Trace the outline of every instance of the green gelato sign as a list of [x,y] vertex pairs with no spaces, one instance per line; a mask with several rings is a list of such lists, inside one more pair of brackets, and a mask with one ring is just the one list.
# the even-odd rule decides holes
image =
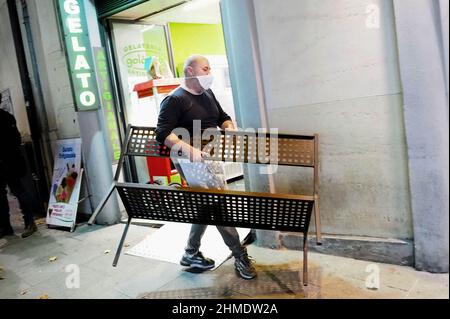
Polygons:
[[104,48],[98,47],[94,47],[93,50],[95,58],[98,77],[98,85],[101,98],[102,106],[105,118],[105,122],[109,137],[109,146],[113,163],[117,163],[120,157],[121,150],[121,146],[115,114],[115,109],[113,99],[113,94],[111,89],[109,72],[108,71],[106,56]]
[[58,10],[63,31],[69,70],[71,77],[71,81],[75,103],[75,107],[77,111],[86,111],[99,109],[100,105],[93,61],[86,20],[83,1],[71,0],[58,0]]

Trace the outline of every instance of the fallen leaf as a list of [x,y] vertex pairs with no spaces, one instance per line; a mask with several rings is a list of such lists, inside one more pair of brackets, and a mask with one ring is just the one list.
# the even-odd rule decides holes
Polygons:
[[393,267],[391,267],[387,269],[390,271],[388,272],[393,273],[397,273],[397,269]]
[[27,290],[24,290],[20,292],[20,295],[25,295],[27,292]]
[[112,251],[110,250],[106,250],[105,249],[104,254],[108,254]]
[[129,247],[130,245],[131,244],[128,243],[124,244],[124,247]]
[[57,260],[57,256],[53,256],[48,259],[49,262],[53,262]]
[[49,296],[46,294],[42,295],[38,298],[41,299],[49,299]]

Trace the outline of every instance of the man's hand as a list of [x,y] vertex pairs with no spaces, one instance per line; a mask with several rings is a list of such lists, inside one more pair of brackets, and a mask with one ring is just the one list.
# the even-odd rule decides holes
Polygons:
[[191,147],[190,154],[190,158],[191,162],[204,162],[204,157],[208,155],[209,154],[198,149]]
[[232,121],[228,120],[221,124],[221,129],[227,131],[237,131],[237,130]]
[[203,162],[205,156],[210,155],[207,153],[195,148],[179,139],[176,135],[172,133],[167,137],[165,141],[165,145],[170,148],[171,148],[173,152],[175,150],[176,152],[181,151],[183,155],[189,158],[191,162]]

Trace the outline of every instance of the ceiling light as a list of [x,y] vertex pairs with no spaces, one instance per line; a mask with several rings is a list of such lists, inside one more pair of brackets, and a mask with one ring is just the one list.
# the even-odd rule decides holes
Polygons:
[[216,3],[217,3],[221,0],[192,0],[183,6],[183,11],[185,11],[187,12],[196,10],[208,5]]
[[154,25],[149,25],[145,27],[140,30],[141,33],[148,31],[154,28],[156,26]]

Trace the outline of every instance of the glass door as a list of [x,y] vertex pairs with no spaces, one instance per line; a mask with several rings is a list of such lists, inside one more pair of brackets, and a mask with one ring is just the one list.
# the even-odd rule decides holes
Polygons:
[[[112,20],[110,24],[112,32],[112,46],[119,84],[119,89],[123,98],[123,109],[127,123],[136,126],[156,127],[160,104],[162,97],[158,91],[152,89],[153,79],[158,77],[173,78],[173,65],[167,42],[167,31],[164,25],[145,23],[137,23],[119,20]],[[144,183],[149,182],[149,176],[146,158],[137,156],[134,160],[138,181]],[[144,85],[147,88],[144,95],[136,90]]]
[[156,76],[173,77],[172,63],[167,43],[167,36],[166,27],[162,25],[148,24],[139,24],[120,21],[112,21],[112,27],[113,47],[119,72],[118,76],[125,104],[124,108],[129,124],[137,126],[156,126],[159,107],[160,98],[151,91],[145,96],[140,96],[135,87],[151,80]]

